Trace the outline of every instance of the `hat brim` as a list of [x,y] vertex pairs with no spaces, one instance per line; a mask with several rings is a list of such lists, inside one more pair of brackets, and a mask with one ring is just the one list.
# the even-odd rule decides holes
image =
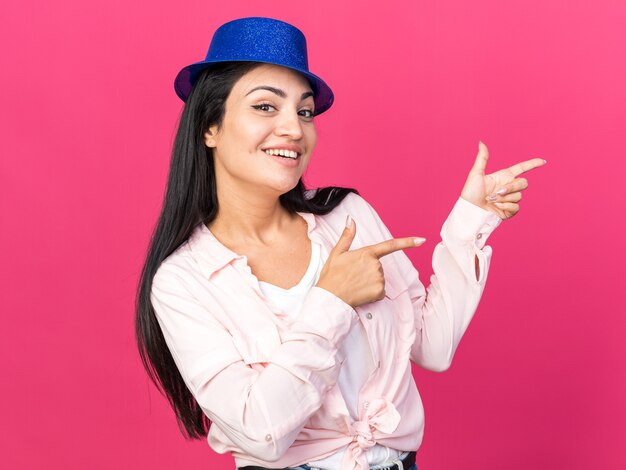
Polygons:
[[214,64],[226,62],[247,62],[268,63],[285,67],[300,73],[309,81],[314,93],[315,111],[314,115],[318,115],[324,112],[330,108],[334,101],[334,94],[328,85],[319,77],[309,71],[282,64],[246,59],[227,59],[229,60],[209,61],[202,61],[187,66],[180,70],[174,81],[174,87],[177,95],[182,101],[186,101],[198,77],[202,71]]

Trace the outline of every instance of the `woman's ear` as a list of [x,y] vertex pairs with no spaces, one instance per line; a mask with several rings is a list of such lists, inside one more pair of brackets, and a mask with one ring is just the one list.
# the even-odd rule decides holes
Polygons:
[[213,148],[217,146],[216,142],[217,126],[211,126],[205,131],[204,136],[204,141],[206,146],[210,148]]

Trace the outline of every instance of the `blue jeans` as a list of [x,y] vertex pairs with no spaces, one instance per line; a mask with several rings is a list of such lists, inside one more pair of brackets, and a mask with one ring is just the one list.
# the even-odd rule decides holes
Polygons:
[[[306,464],[298,467],[293,467],[293,469],[309,470],[312,468]],[[418,470],[417,465],[415,464],[414,464],[406,469],[404,470]]]

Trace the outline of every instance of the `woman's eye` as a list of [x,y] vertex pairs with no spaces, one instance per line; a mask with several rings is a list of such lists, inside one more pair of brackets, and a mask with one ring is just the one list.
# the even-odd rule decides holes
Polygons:
[[306,109],[301,111],[301,112],[305,113],[305,117],[312,118],[314,116],[314,112],[312,110]]
[[264,104],[254,105],[252,106],[253,108],[267,112],[271,110],[268,108],[272,108],[276,109],[271,104],[263,103]]

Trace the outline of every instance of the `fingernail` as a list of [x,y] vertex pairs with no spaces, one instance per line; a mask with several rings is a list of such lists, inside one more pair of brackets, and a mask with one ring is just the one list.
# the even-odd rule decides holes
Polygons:
[[480,146],[482,143],[482,141],[479,140],[479,144],[478,147],[480,150]]
[[544,163],[547,163],[547,160],[544,159],[544,161],[543,159]]
[[500,207],[504,204],[497,202],[495,202],[494,204],[499,207]]
[[498,198],[497,197],[496,195],[490,195],[489,197],[488,195],[486,199],[489,201],[494,201]]
[[413,240],[416,245],[420,244],[426,241],[426,239],[421,237],[415,237]]
[[347,215],[346,222],[346,228],[351,228],[352,224],[352,219],[350,215]]
[[507,191],[506,187],[501,189],[496,192],[496,194],[500,195],[504,195]]

